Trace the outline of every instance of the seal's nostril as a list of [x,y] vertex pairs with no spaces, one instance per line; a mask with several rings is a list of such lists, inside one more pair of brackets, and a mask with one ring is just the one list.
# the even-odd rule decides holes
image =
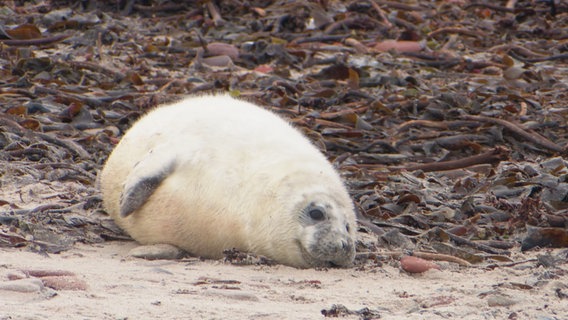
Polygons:
[[345,250],[349,247],[348,243],[344,240],[341,241],[342,249]]

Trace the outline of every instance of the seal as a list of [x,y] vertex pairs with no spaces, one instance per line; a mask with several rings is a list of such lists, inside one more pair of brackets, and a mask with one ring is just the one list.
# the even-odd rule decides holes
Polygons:
[[339,175],[322,153],[296,129],[277,115],[254,104],[225,95],[212,95],[187,98],[179,102],[157,108],[145,115],[128,130],[109,157],[100,175],[100,182],[104,208],[121,228],[141,244],[169,244],[205,258],[221,259],[224,250],[233,248],[270,258],[279,263],[300,268],[328,266],[349,267],[354,260],[356,219],[353,204]]

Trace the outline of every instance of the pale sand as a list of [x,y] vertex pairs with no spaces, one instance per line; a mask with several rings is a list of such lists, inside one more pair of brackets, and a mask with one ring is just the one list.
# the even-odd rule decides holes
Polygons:
[[[101,245],[89,245],[79,244],[69,251],[47,257],[18,249],[0,248],[0,284],[9,284],[8,275],[22,275],[21,270],[34,270],[38,269],[71,271],[88,285],[86,290],[54,290],[46,287],[40,291],[26,293],[0,289],[0,319],[324,319],[321,309],[329,309],[335,304],[340,304],[354,311],[367,307],[380,315],[382,319],[507,319],[516,312],[517,319],[568,319],[568,300],[555,292],[568,293],[568,280],[566,264],[548,270],[533,263],[521,264],[515,267],[502,267],[489,271],[476,268],[466,268],[447,263],[440,263],[442,271],[433,270],[417,275],[410,275],[401,270],[396,260],[387,261],[382,267],[368,267],[363,270],[352,269],[304,270],[283,266],[238,266],[219,261],[188,259],[180,261],[149,261],[127,257],[128,251],[137,245],[132,242],[109,242]],[[548,274],[565,275],[555,279],[539,279]],[[532,256],[518,254],[514,260],[519,261]],[[349,315],[342,319],[363,319],[358,315]],[[494,301],[498,304],[514,303],[509,306],[489,306]]]

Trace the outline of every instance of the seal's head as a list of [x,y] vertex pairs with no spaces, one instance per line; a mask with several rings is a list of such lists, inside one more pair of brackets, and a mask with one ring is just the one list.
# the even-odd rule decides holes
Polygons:
[[[274,224],[281,226],[276,233],[286,230],[277,236],[273,235],[275,239],[280,239],[279,244],[289,243],[286,250],[276,250],[281,258],[288,255],[289,259],[287,264],[302,268],[323,267],[351,267],[355,256],[355,234],[357,228],[353,204],[344,189],[334,186],[331,193],[328,185],[322,184],[315,189],[309,188],[296,193],[293,207],[286,210],[292,214],[279,215],[282,219]],[[283,252],[294,253],[292,256]]]
[[[322,154],[316,151],[311,157],[298,157],[291,154],[289,158],[272,165],[260,181],[266,178],[270,182],[254,200],[256,210],[249,210],[247,225],[251,227],[246,231],[249,236],[248,246],[252,252],[266,256],[288,265],[301,268],[324,267],[351,267],[355,256],[356,218],[353,203],[339,175]],[[278,154],[283,158],[285,150]]]
[[299,219],[301,228],[298,243],[303,257],[307,264],[313,267],[324,267],[328,266],[337,267],[348,267],[352,265],[355,254],[355,245],[354,241],[356,225],[354,219],[353,208],[351,202],[339,201],[330,197],[328,194],[313,194],[300,204]]
[[353,209],[350,202],[346,203],[331,198],[326,194],[313,194],[301,204],[298,217],[300,224],[299,234],[297,244],[302,252],[302,256],[306,263],[311,267],[324,267],[328,266],[337,267],[348,267],[352,265],[355,254],[355,243],[354,243],[356,224],[354,220],[354,216]]

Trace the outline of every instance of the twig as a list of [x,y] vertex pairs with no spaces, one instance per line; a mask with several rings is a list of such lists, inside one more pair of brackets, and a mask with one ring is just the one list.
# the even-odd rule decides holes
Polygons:
[[390,17],[391,21],[396,25],[405,29],[418,32],[419,28],[416,24],[403,19],[399,17]]
[[481,266],[479,266],[480,268],[492,270],[498,267],[512,267],[521,264],[538,261],[538,259],[536,258],[532,258],[524,260],[518,261],[517,261],[501,264],[496,264],[498,263]]
[[[79,100],[87,105],[94,107],[103,107],[107,105],[111,101],[119,99],[119,97],[103,96],[94,97],[94,98],[77,94],[68,93],[60,91],[59,90],[35,85],[34,88],[33,93],[37,95],[42,94],[47,94],[55,96],[60,96],[69,99]],[[135,95],[137,94],[130,94],[130,96]]]
[[316,42],[333,42],[342,41],[345,39],[350,37],[350,35],[348,34],[345,34],[341,35],[321,35],[309,37],[299,38],[295,39],[290,42],[291,46],[293,44],[298,44]]
[[217,8],[213,1],[208,1],[206,5],[207,5],[208,10],[210,13],[214,22],[214,25],[218,27],[221,26],[223,26],[225,23],[224,19],[221,16],[218,9]]
[[63,34],[65,35],[59,35],[51,37],[42,38],[36,39],[26,39],[22,40],[4,39],[0,39],[0,42],[10,46],[27,46],[38,45],[36,46],[50,44],[56,42],[58,42],[70,37],[72,35],[68,34]]
[[353,127],[335,122],[322,119],[315,119],[316,126],[317,125],[321,125],[334,128],[340,128],[349,130],[353,130]]
[[102,39],[102,32],[98,32],[97,34],[97,38],[95,43],[96,49],[98,53],[97,58],[98,61],[104,61],[105,56],[103,48]]
[[374,0],[375,3],[382,5],[384,5],[390,8],[408,11],[421,11],[428,10],[428,8],[417,6],[410,5],[398,2],[392,1],[391,1]]
[[[8,233],[4,232],[5,231],[0,230],[0,240],[3,240],[0,243],[6,243],[10,245],[12,247],[22,243],[27,243],[28,239],[18,234],[12,233],[13,232]],[[4,245],[0,245],[1,248]]]
[[375,10],[386,27],[391,28],[393,27],[392,23],[388,20],[387,16],[388,16],[380,7],[375,1],[371,1],[371,5]]
[[125,78],[126,76],[124,73],[105,67],[99,64],[81,61],[70,61],[69,64],[73,67],[79,69],[85,69],[106,74],[112,77],[117,81],[119,81]]
[[127,0],[125,6],[124,4],[124,8],[121,13],[126,16],[131,14],[132,13],[135,1],[136,0]]
[[365,106],[357,108],[343,110],[334,112],[324,112],[320,114],[320,118],[323,119],[330,120],[334,119],[351,114],[357,113],[361,113],[366,112],[369,108],[368,106]]
[[357,223],[367,228],[377,235],[382,236],[385,232],[385,231],[372,222],[366,215],[362,213],[363,211],[359,204],[355,204],[358,208],[356,215],[357,217]]
[[6,153],[12,157],[18,157],[25,156],[29,157],[34,155],[39,156],[42,158],[46,157],[47,153],[47,151],[46,150],[32,147],[29,148],[16,150],[5,151]]
[[453,256],[444,254],[425,252],[413,252],[412,255],[416,257],[431,260],[444,261],[453,262],[463,266],[472,266],[470,265],[472,264],[465,260],[458,257]]
[[473,128],[481,126],[478,122],[474,121],[463,121],[459,120],[455,121],[442,121],[420,120],[411,120],[401,124],[398,129],[398,133],[399,132],[412,128],[417,127],[421,127],[441,129],[445,130],[454,128],[465,127]]
[[132,7],[138,11],[143,12],[149,13],[162,12],[168,12],[166,11],[174,12],[178,12],[186,9],[186,5],[182,4],[165,4],[152,6],[138,5],[134,4]]
[[433,31],[428,34],[428,38],[432,38],[440,34],[445,34],[449,33],[454,34],[460,34],[473,37],[480,38],[486,37],[486,34],[479,32],[461,28],[453,27],[445,27]]
[[468,167],[480,164],[495,164],[500,162],[509,158],[509,150],[503,147],[495,147],[493,150],[477,155],[456,160],[444,161],[423,164],[411,166],[404,168],[409,171],[421,170],[426,172],[435,171],[445,171]]
[[480,3],[473,3],[468,5],[464,7],[464,10],[466,10],[477,7],[486,8],[488,8],[495,11],[500,11],[504,12],[513,13],[515,12],[515,10],[511,8],[501,6],[488,3],[484,3],[478,2]]
[[48,134],[36,132],[34,134],[46,141],[60,146],[65,148],[69,150],[74,154],[82,159],[86,160],[91,158],[91,155],[81,146],[72,140],[68,140],[57,137]]
[[45,163],[33,164],[29,163],[28,165],[32,165],[34,168],[38,169],[42,169],[47,167],[54,168],[63,168],[73,170],[78,172],[82,174],[91,180],[93,181],[97,180],[95,175],[76,165],[68,163]]
[[[420,258],[430,260],[442,261],[446,261],[456,263],[463,266],[472,266],[472,264],[465,260],[454,256],[444,254],[425,252],[411,251],[410,255]],[[367,258],[373,255],[381,256],[379,255],[387,256],[398,259],[407,254],[407,253],[400,251],[390,251],[382,252],[376,251],[378,252],[363,252],[357,253],[357,258]]]
[[461,63],[463,62],[462,58],[455,57],[449,56],[441,56],[437,54],[433,54],[421,52],[414,52],[409,51],[401,53],[402,55],[415,58],[422,59],[422,61],[418,61],[415,63],[422,65],[438,68],[449,68]]
[[363,54],[367,54],[369,50],[368,49],[366,46],[357,40],[352,38],[348,38],[344,40],[345,44],[355,48],[358,52],[359,53]]
[[[8,126],[12,128],[15,132],[17,134],[21,136],[28,134],[44,140],[45,141],[55,144],[68,149],[74,154],[78,156],[83,159],[90,159],[91,155],[78,144],[73,141],[55,137],[45,133],[37,132],[27,129],[23,127],[16,122],[7,118],[4,114],[0,114],[0,124]],[[31,152],[38,152],[33,150],[28,151]]]
[[18,209],[8,210],[0,212],[0,215],[6,215],[10,214],[17,215],[21,215],[35,213],[39,213],[48,210],[56,209],[60,209],[64,207],[63,206],[59,204],[46,204],[30,209]]
[[511,51],[515,51],[525,56],[533,58],[543,58],[548,57],[547,55],[535,52],[522,46],[514,44],[503,44],[492,47],[486,51],[492,52],[499,51],[507,52]]
[[436,234],[443,233],[443,237],[447,237],[458,245],[466,245],[471,247],[477,250],[483,251],[491,254],[502,255],[510,255],[509,251],[493,248],[486,245],[474,242],[463,238],[454,234],[447,232],[437,226],[426,232],[432,232]]
[[337,45],[327,45],[319,43],[315,43],[311,44],[304,44],[299,47],[307,50],[320,51],[341,52],[347,52],[353,54],[357,53],[357,50],[353,48],[344,46],[342,44],[341,46]]
[[373,25],[377,28],[387,28],[384,24],[377,20],[366,17],[351,17],[353,18],[348,18],[335,22],[331,24],[324,30],[324,34],[328,34],[332,33],[341,28],[349,28],[353,26],[358,26],[362,24],[365,25]]
[[548,61],[557,60],[568,60],[568,54],[558,54],[560,55],[547,56],[549,57],[533,58],[524,60],[525,62],[529,62],[533,63],[536,62]]
[[563,152],[564,148],[551,141],[535,132],[531,131],[527,131],[518,125],[508,121],[501,119],[482,116],[464,115],[463,118],[469,120],[473,120],[491,123],[500,125],[529,141],[534,143],[540,146],[559,153]]
[[27,89],[13,88],[0,88],[0,95],[22,95],[29,98],[34,99],[38,98],[37,97]]
[[20,124],[13,120],[9,118],[10,116],[4,113],[0,113],[0,126],[5,127],[10,127],[13,131],[15,133],[20,136],[24,136],[29,130],[21,126]]

